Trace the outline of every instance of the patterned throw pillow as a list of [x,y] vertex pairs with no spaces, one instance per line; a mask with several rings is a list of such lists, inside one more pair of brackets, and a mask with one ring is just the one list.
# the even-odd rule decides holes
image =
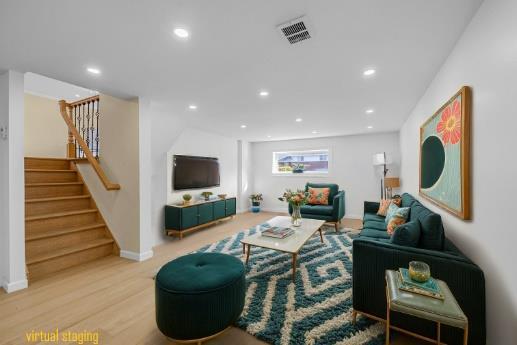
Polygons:
[[309,192],[308,203],[314,205],[328,205],[328,201],[330,192],[330,188],[315,188],[309,187],[308,192]]
[[409,215],[410,208],[408,207],[400,208],[393,203],[391,203],[388,209],[386,218],[387,230],[388,234],[392,235],[396,227],[405,223]]
[[377,215],[384,216],[384,218],[387,214],[387,211],[392,201],[393,200],[387,199],[383,199],[380,201],[380,205],[379,208],[377,212]]

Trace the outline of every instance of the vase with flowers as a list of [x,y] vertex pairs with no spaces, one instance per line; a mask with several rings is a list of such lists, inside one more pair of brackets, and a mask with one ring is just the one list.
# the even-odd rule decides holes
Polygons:
[[303,205],[307,204],[309,195],[309,193],[302,190],[293,191],[288,188],[281,198],[279,196],[279,200],[286,202],[290,205],[292,209],[291,216],[291,222],[293,226],[297,227],[301,226],[302,219],[300,210]]

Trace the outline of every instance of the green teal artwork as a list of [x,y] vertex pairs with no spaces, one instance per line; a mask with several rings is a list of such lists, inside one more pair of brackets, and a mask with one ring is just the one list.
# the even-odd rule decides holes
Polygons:
[[470,219],[470,96],[470,88],[465,86],[424,123],[420,129],[420,194],[441,207],[463,219]]

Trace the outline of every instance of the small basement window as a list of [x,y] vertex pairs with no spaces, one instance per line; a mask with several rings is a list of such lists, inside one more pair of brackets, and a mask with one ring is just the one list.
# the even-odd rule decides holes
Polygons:
[[300,174],[321,175],[325,175],[329,173],[329,149],[318,149],[316,150],[307,150],[278,152],[273,152],[273,156],[272,173],[279,175],[295,175]]

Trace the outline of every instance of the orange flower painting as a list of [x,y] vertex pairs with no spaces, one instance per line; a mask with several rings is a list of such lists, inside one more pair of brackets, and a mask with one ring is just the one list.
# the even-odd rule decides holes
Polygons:
[[461,137],[461,105],[459,101],[455,100],[452,105],[446,107],[443,111],[441,115],[441,120],[437,125],[436,130],[441,136],[444,144],[452,143],[450,144],[456,144],[460,141]]

